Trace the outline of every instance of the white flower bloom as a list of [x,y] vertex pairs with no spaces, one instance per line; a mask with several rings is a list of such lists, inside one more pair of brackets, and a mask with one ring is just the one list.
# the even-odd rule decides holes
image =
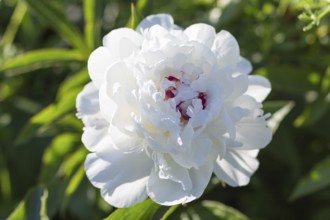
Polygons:
[[117,207],[129,207],[149,197],[161,205],[172,205],[189,202],[200,197],[205,189],[213,173],[221,180],[232,186],[242,186],[248,184],[250,177],[258,167],[257,153],[269,143],[272,135],[270,129],[266,127],[266,117],[263,113],[261,103],[271,90],[269,81],[261,76],[248,76],[252,68],[249,61],[240,56],[238,43],[228,31],[215,32],[214,28],[206,24],[195,24],[183,30],[174,24],[171,15],[160,14],[147,17],[139,25],[136,31],[126,28],[115,29],[103,38],[103,46],[96,49],[90,56],[88,63],[89,74],[92,80],[77,97],[78,117],[82,119],[85,125],[82,140],[87,149],[92,152],[87,156],[85,167],[88,178],[95,187],[100,188],[103,198],[110,204]]

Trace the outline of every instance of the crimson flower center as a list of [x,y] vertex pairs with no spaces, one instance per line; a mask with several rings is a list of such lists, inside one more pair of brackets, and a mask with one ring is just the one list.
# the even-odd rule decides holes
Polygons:
[[191,112],[196,108],[195,103],[199,100],[202,109],[206,108],[207,101],[207,97],[206,93],[202,92],[196,91],[192,88],[191,89],[190,83],[183,80],[181,80],[173,76],[169,76],[165,78],[169,81],[169,85],[165,90],[165,96],[164,100],[173,99],[176,101],[176,110],[179,111],[181,115],[181,119],[184,121],[188,121],[191,117]]

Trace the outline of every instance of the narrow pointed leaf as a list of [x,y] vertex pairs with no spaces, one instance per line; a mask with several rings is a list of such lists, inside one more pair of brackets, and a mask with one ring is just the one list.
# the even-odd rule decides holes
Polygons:
[[292,101],[269,101],[264,103],[264,109],[267,114],[268,112],[272,113],[271,117],[267,120],[267,126],[271,128],[273,133],[275,133],[278,128],[280,124],[291,110],[292,110],[294,106],[294,102]]
[[88,77],[87,70],[85,67],[83,70],[77,73],[64,82],[60,88],[57,95],[57,101],[51,104],[46,107],[41,111],[32,117],[19,134],[15,144],[20,144],[25,142],[31,138],[31,137],[45,134],[52,126],[55,122],[65,117],[70,113],[74,113],[75,109],[76,97],[81,90]]
[[88,73],[86,69],[83,69],[83,70],[70,76],[64,80],[62,84],[60,86],[57,93],[57,99],[59,99],[64,96],[68,93],[73,89],[77,88],[81,88],[82,89],[84,85],[88,83],[90,80],[89,74]]
[[26,13],[27,9],[27,7],[25,1],[18,1],[13,14],[11,17],[10,22],[7,27],[0,41],[0,46],[3,46],[7,44],[12,44],[12,42],[13,42],[20,25]]
[[132,29],[135,29],[136,28],[138,24],[141,19],[138,16],[137,10],[134,4],[135,3],[131,3],[131,15],[126,25],[128,27]]
[[321,120],[323,117],[327,116],[329,112],[330,106],[326,98],[321,97],[319,98],[313,102],[309,103],[305,106],[304,111],[298,116],[294,122],[294,125],[297,127],[310,126]]
[[4,156],[2,151],[0,151],[1,152],[0,155],[0,195],[2,195],[2,198],[5,202],[5,200],[9,200],[11,197],[12,192],[10,178],[9,170],[7,166],[7,162],[5,157]]
[[88,49],[79,30],[66,18],[64,12],[63,14],[64,9],[55,1],[35,0],[26,0],[29,6],[35,13],[37,17],[43,21],[47,22],[52,28],[72,46],[74,47],[84,54],[84,53],[88,53]]
[[246,220],[250,219],[239,211],[231,207],[227,206],[222,203],[215,201],[211,201],[205,200],[200,203],[196,203],[192,205],[189,205],[189,204],[185,207],[180,207],[180,209],[176,210],[173,215],[166,219],[176,220],[174,219],[185,219],[189,220],[198,219],[210,219],[233,220]]
[[62,64],[65,62],[74,61],[85,61],[86,57],[82,56],[80,52],[76,50],[62,49],[42,49],[38,50],[32,51],[21,55],[8,60],[3,63],[0,67],[0,71],[5,71],[10,74],[14,73],[15,74],[30,72],[30,71],[38,69],[50,67]]
[[95,47],[95,32],[96,34],[95,25],[96,21],[95,17],[95,13],[97,1],[93,0],[84,0],[83,9],[84,9],[85,23],[85,31],[84,29],[85,35],[85,40],[87,45],[90,50],[93,50]]
[[82,162],[80,166],[78,169],[74,174],[70,180],[67,187],[66,188],[65,193],[64,191],[65,197],[63,203],[63,207],[65,207],[68,205],[73,194],[76,192],[82,181],[85,176],[85,172],[84,165]]
[[63,160],[65,158],[72,152],[75,146],[79,143],[80,143],[80,135],[76,134],[68,133],[64,133],[59,135],[58,135],[53,139],[51,143],[46,149],[43,155],[42,162],[43,162],[43,166],[42,166],[39,178],[41,183],[47,183],[54,179]]
[[290,197],[291,202],[292,201],[304,196],[306,196],[323,189],[330,186],[330,155],[316,165],[309,173],[300,180],[294,189]]
[[147,199],[147,200],[129,208],[124,208],[118,209],[108,217],[104,220],[147,220],[152,219],[152,218],[156,212],[156,211],[162,206],[158,204],[149,199]]
[[75,101],[77,94],[82,90],[79,88],[70,91],[67,95],[63,97],[56,103],[51,104],[45,108],[40,112],[36,115],[31,118],[27,124],[20,133],[16,141],[16,144],[21,144],[28,140],[32,137],[36,135],[41,136],[47,132],[51,127],[51,125],[64,116],[69,113],[73,113],[75,110]]
[[43,189],[43,187],[37,186],[39,187],[32,188],[27,194],[24,199],[19,204],[16,208],[10,215],[7,219],[10,220],[24,220],[35,219],[48,220],[46,213],[46,211],[47,190]]

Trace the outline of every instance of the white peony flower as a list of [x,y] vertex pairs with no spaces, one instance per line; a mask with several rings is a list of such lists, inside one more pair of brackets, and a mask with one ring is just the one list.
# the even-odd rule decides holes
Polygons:
[[89,74],[92,80],[77,97],[78,117],[82,119],[85,125],[82,140],[87,149],[92,152],[86,158],[85,167],[88,178],[95,187],[100,188],[102,197],[110,204],[117,207],[129,207],[150,197],[154,201],[163,205],[172,205],[189,202],[200,197],[208,184],[213,173],[222,181],[232,186],[242,186],[248,184],[250,177],[257,170],[259,162],[256,158],[258,151],[270,142],[272,135],[270,129],[265,126],[267,116],[263,115],[261,103],[271,90],[269,81],[261,76],[248,76],[252,68],[250,62],[240,56],[238,43],[228,31],[215,32],[214,28],[206,24],[194,24],[183,30],[174,24],[171,15],[160,14],[150,16],[143,20],[135,31],[128,28],[120,28],[112,31],[103,38],[103,46],[96,49],[90,56],[88,63]]

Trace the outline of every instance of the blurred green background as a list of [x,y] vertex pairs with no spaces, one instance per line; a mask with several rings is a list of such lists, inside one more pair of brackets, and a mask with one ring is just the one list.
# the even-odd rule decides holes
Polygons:
[[[330,218],[330,37],[330,3],[326,0],[305,0],[301,1],[279,0],[175,0],[141,0],[134,2],[135,8],[130,0],[0,0],[0,219],[100,219],[104,218],[113,219],[169,219],[300,219],[326,220]],[[84,173],[83,162],[87,152],[81,142],[82,124],[75,116],[75,97],[89,80],[86,64],[90,52],[101,44],[102,37],[112,29],[124,26],[134,27],[142,17],[156,13],[170,13],[178,25],[186,27],[194,23],[204,22],[213,25],[217,31],[225,29],[231,32],[239,42],[242,55],[252,61],[254,69],[252,74],[259,74],[267,77],[272,83],[273,89],[264,106],[265,111],[275,113],[272,118],[274,134],[273,141],[259,155],[260,167],[248,186],[239,188],[224,187],[214,180],[202,198],[185,206],[174,207],[169,210],[148,200],[133,208],[116,210],[102,200],[97,189],[91,186]]]

